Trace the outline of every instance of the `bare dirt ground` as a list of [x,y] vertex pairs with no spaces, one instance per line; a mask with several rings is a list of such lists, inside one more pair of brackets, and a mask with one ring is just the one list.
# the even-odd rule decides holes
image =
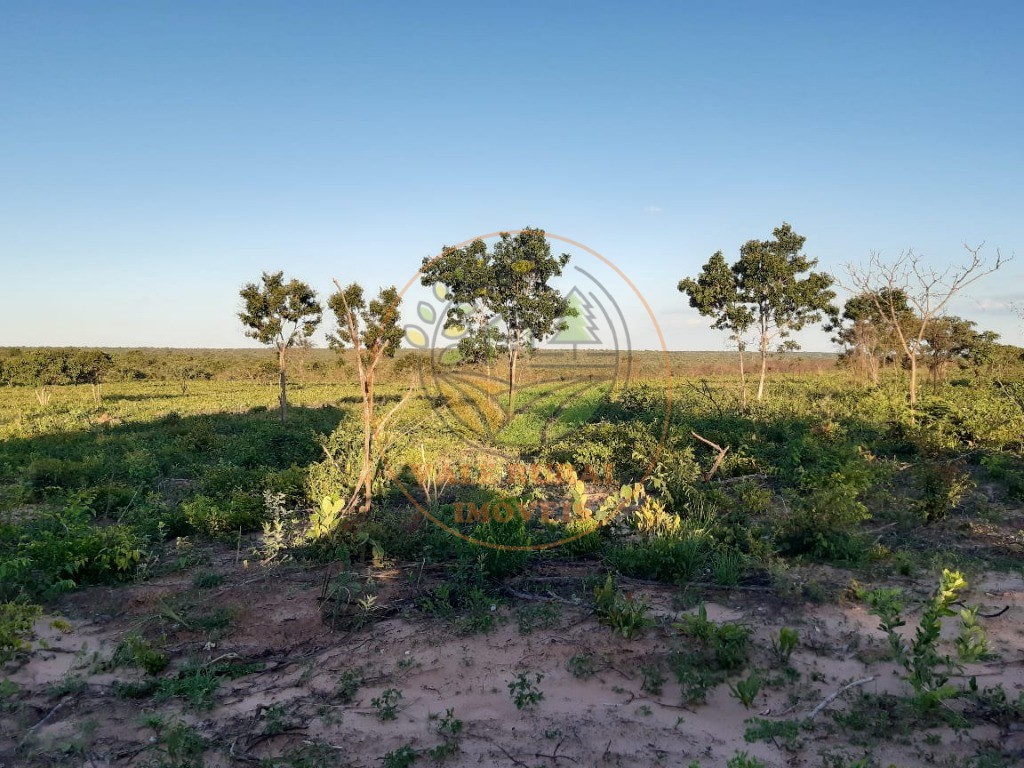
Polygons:
[[[33,652],[0,674],[0,766],[382,766],[421,765],[498,766],[723,766],[741,750],[771,766],[848,766],[867,756],[878,766],[969,765],[992,744],[1024,765],[1024,735],[1018,722],[976,725],[964,733],[945,725],[903,728],[898,713],[882,713],[864,694],[909,693],[886,654],[886,639],[862,603],[847,598],[815,604],[780,599],[769,586],[704,591],[625,581],[635,600],[647,602],[656,624],[632,641],[597,623],[580,581],[585,566],[548,566],[534,573],[530,599],[510,597],[493,605],[494,629],[467,634],[464,626],[417,608],[425,589],[444,575],[399,567],[373,570],[377,601],[343,629],[329,627],[320,611],[326,567],[245,564],[224,550],[208,552],[206,562],[134,585],[86,589],[68,596],[59,607],[65,625],[50,616],[40,621]],[[672,626],[702,598],[712,621],[739,621],[753,629],[753,648],[747,669],[760,669],[765,682],[749,710],[722,683],[708,693],[706,703],[685,704],[670,659],[693,643]],[[975,676],[980,687],[1001,684],[1013,700],[1024,686],[1024,579],[993,572],[973,582],[967,600],[998,616],[984,621],[994,659],[970,665],[956,682]],[[111,663],[126,638],[138,635],[169,655],[171,665],[153,677],[131,663]],[[798,736],[749,742],[744,735],[753,719],[804,722]],[[784,625],[798,630],[800,641],[785,675],[771,652],[771,638]],[[542,700],[518,710],[507,685],[523,672]],[[154,689],[155,681],[185,679],[182,670],[199,670],[192,682],[214,681],[205,701],[193,688]],[[817,574],[841,591],[851,576],[829,568]],[[907,591],[925,597],[935,584],[905,579]],[[855,719],[833,716],[858,710],[873,726],[858,730]],[[827,697],[861,680],[825,705]],[[909,615],[907,634],[912,633],[917,616]]]

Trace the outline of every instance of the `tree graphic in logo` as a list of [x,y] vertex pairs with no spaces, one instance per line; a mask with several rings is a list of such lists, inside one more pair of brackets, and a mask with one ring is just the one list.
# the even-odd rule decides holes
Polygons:
[[593,305],[577,287],[573,287],[567,297],[570,306],[576,313],[563,319],[563,329],[556,334],[548,343],[552,345],[571,345],[573,349],[573,359],[576,359],[578,345],[585,344],[600,344],[601,340],[597,334],[598,330]]

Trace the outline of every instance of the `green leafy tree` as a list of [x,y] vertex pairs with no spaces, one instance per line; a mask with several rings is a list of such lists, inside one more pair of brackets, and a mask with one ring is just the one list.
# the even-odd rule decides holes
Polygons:
[[515,411],[517,366],[522,355],[549,336],[565,328],[565,319],[575,313],[562,293],[549,282],[560,275],[570,258],[568,254],[553,256],[543,229],[527,228],[517,233],[503,233],[490,251],[482,240],[477,240],[462,248],[443,248],[441,257],[424,259],[421,271],[421,281],[426,287],[439,283],[445,285],[452,302],[446,320],[446,328],[469,327],[469,334],[480,333],[479,328],[488,328],[495,317],[502,323],[495,340],[508,359],[508,393],[507,414],[510,419]]
[[101,386],[105,377],[114,368],[114,361],[110,354],[98,349],[83,349],[76,352],[70,360],[69,365],[74,380],[78,383],[86,383],[90,385],[94,399],[97,404],[101,401]]
[[[888,313],[880,312],[873,297],[863,293],[851,297],[845,303],[842,316],[825,328],[835,333],[833,341],[844,348],[840,360],[874,383],[878,382],[880,370],[887,361],[897,366],[901,356],[897,335]],[[916,319],[913,310],[909,307],[905,294],[901,291],[894,296],[882,295],[880,303],[885,307],[892,303],[893,310],[892,314],[904,329],[909,328]]]
[[773,231],[771,240],[750,240],[741,247],[739,260],[725,272],[725,260],[720,251],[704,266],[698,280],[680,280],[679,290],[689,295],[691,304],[704,315],[716,317],[713,327],[731,330],[742,354],[744,348],[743,335],[752,329],[756,335],[760,359],[760,373],[756,399],[763,400],[768,357],[774,348],[783,351],[798,349],[798,344],[788,337],[810,324],[820,322],[825,315],[836,316],[839,312],[833,304],[832,277],[825,273],[812,271],[818,262],[801,253],[806,239],[796,233],[787,222]]
[[491,368],[498,358],[501,333],[499,329],[490,323],[482,323],[474,326],[458,341],[459,363],[471,365],[486,365],[488,380],[490,376]]
[[924,338],[925,345],[924,354],[930,377],[935,384],[942,380],[949,365],[954,362],[960,362],[966,365],[983,363],[991,358],[994,345],[1000,335],[991,331],[979,332],[975,330],[976,322],[955,316],[945,316],[936,319],[928,326]]
[[337,321],[337,332],[328,338],[332,347],[339,350],[349,347],[353,349],[362,397],[363,442],[360,473],[347,508],[352,509],[361,502],[361,511],[369,511],[372,501],[373,482],[383,459],[383,453],[380,449],[381,436],[387,423],[398,408],[404,403],[404,399],[379,422],[375,415],[375,384],[377,367],[384,357],[394,357],[404,334],[398,322],[401,298],[394,286],[381,289],[377,297],[367,302],[363,288],[354,282],[345,288],[335,279],[337,291],[329,297],[328,304]]
[[263,272],[261,283],[248,283],[239,291],[245,307],[237,315],[246,327],[246,336],[257,340],[261,343],[274,347],[277,353],[280,394],[281,420],[285,422],[287,415],[287,369],[288,351],[297,346],[306,345],[322,319],[322,308],[313,289],[307,284],[296,279],[285,282],[282,271],[274,273]]
[[722,251],[718,251],[706,262],[696,280],[687,277],[679,281],[677,289],[688,295],[690,306],[698,310],[701,315],[714,318],[713,329],[729,331],[729,338],[736,344],[739,357],[739,364],[743,407],[747,405],[747,389],[745,364],[746,336],[754,322],[754,313],[741,301],[735,274],[727,263]]

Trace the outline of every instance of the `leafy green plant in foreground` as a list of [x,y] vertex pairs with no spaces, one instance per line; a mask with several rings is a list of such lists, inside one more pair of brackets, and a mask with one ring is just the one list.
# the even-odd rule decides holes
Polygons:
[[371,705],[377,712],[378,718],[382,721],[390,721],[395,719],[397,715],[399,703],[403,696],[402,691],[394,688],[388,688],[383,691],[379,697],[374,697],[371,701]]
[[610,627],[627,639],[632,639],[653,623],[646,615],[648,607],[645,603],[634,600],[631,594],[622,596],[614,588],[611,574],[609,574],[603,586],[595,588],[595,611],[599,622]]
[[741,702],[747,710],[751,707],[762,687],[762,681],[755,671],[746,678],[738,681],[734,684],[730,683],[729,687],[731,694]]
[[784,666],[788,665],[793,652],[797,646],[799,639],[797,631],[788,627],[783,627],[779,630],[778,637],[771,637],[771,644],[772,650],[779,662]]
[[705,605],[701,604],[696,615],[685,615],[674,625],[679,631],[696,639],[712,652],[715,666],[720,669],[727,671],[739,669],[746,662],[749,651],[750,629],[744,625],[734,622],[727,622],[716,624],[708,619]]
[[913,687],[918,705],[925,709],[930,709],[960,692],[957,687],[949,683],[950,676],[957,665],[948,654],[941,654],[938,649],[942,619],[957,615],[950,607],[967,584],[961,572],[944,569],[938,589],[926,605],[912,641],[907,643],[896,630],[905,624],[901,614],[902,608],[897,591],[890,589],[875,590],[867,595],[870,612],[880,618],[880,629],[886,632],[895,658],[905,671],[903,678]]
[[91,492],[74,493],[62,509],[43,512],[21,526],[10,545],[0,545],[0,599],[16,597],[20,594],[45,595],[73,589],[80,583],[127,576],[141,560],[144,540],[128,525],[97,526],[92,506],[96,496]]
[[535,673],[531,682],[527,673],[519,673],[515,679],[508,682],[507,687],[517,709],[521,710],[536,707],[544,697],[543,692],[537,687],[543,678],[543,674]]
[[26,639],[32,632],[34,622],[41,614],[41,607],[37,605],[31,605],[8,602],[0,604],[0,665],[5,663],[21,652],[28,650],[29,645]]

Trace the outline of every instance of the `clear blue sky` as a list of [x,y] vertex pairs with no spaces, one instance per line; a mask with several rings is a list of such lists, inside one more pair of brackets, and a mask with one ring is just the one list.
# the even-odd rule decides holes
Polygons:
[[[1022,324],[1005,305],[1024,300],[1024,10],[1020,2],[697,3],[175,2],[1,2],[0,16],[0,345],[246,346],[236,312],[238,287],[265,269],[283,269],[328,293],[332,276],[375,286],[404,282],[439,246],[495,230],[537,225],[589,245],[620,265],[650,302],[672,349],[723,349],[725,340],[694,313],[674,286],[720,248],[733,258],[740,244],[789,220],[829,271],[879,250],[890,256],[912,247],[938,265],[962,259],[964,241],[1019,255],[1017,261],[977,285],[952,309],[1020,344]],[[655,345],[647,320],[630,316],[636,348]],[[807,349],[832,349],[821,333],[805,336]]]

